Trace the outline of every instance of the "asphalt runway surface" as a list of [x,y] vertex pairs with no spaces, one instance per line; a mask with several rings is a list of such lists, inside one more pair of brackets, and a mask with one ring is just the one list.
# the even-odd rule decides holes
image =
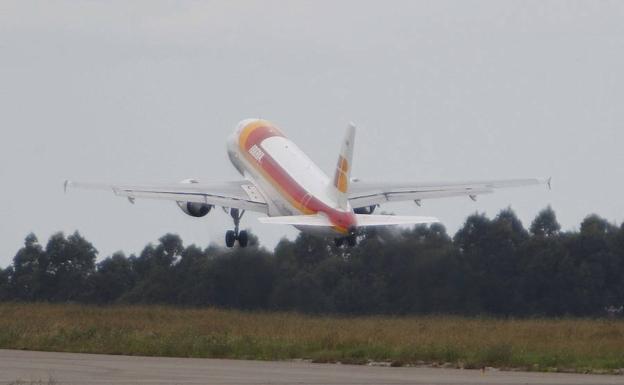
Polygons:
[[351,384],[550,384],[624,384],[624,376],[590,375],[576,374],[511,372],[428,368],[399,368],[326,364],[315,364],[303,362],[273,362],[208,359],[150,357],[135,357],[110,355],[0,350],[0,384],[20,383],[68,384]]

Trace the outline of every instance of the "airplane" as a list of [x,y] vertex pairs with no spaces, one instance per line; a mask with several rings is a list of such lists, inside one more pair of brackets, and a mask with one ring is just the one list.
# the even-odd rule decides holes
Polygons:
[[492,193],[495,189],[545,184],[550,187],[551,179],[536,178],[444,183],[387,183],[359,181],[351,178],[352,161],[356,128],[352,123],[348,125],[342,144],[333,178],[326,174],[292,141],[287,138],[277,126],[264,119],[246,119],[239,122],[234,132],[227,140],[227,151],[230,161],[244,179],[235,181],[211,183],[202,183],[192,178],[178,183],[134,185],[76,182],[67,180],[64,184],[65,192],[70,187],[78,188],[108,190],[118,196],[125,197],[132,203],[139,198],[147,198],[175,201],[182,211],[192,217],[205,217],[215,206],[219,206],[233,218],[234,229],[226,231],[225,242],[227,247],[233,247],[237,241],[241,248],[248,245],[248,232],[239,229],[241,219],[246,211],[259,212],[267,216],[258,218],[261,223],[270,224],[292,225],[301,231],[334,238],[335,246],[356,246],[359,228],[370,226],[425,224],[439,222],[437,218],[424,216],[403,216],[372,214],[379,205],[387,202],[412,201],[419,205],[426,199],[466,196],[473,200],[482,194]]

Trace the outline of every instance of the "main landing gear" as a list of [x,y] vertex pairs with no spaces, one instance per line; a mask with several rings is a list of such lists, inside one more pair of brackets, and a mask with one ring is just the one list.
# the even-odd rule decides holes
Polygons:
[[233,247],[235,242],[238,241],[240,247],[246,247],[248,243],[248,234],[245,230],[239,231],[239,227],[240,221],[245,212],[244,210],[240,211],[241,210],[234,208],[229,209],[229,213],[233,220],[235,226],[234,230],[228,230],[225,235],[225,239],[226,245],[229,248]]

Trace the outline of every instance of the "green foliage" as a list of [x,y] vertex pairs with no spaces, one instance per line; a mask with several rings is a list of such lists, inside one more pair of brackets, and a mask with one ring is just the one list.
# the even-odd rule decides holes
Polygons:
[[38,298],[61,302],[86,300],[93,282],[91,278],[95,272],[95,262],[97,250],[77,232],[66,237],[61,233],[54,234],[47,243],[40,267],[45,267],[41,287],[41,291]]
[[538,237],[547,237],[556,236],[559,232],[561,228],[560,224],[557,222],[556,215],[553,209],[549,205],[547,208],[541,211],[532,223],[530,229],[531,234]]
[[37,237],[32,233],[26,236],[24,243],[24,247],[18,251],[13,260],[13,271],[11,277],[12,292],[14,298],[19,300],[28,301],[40,299],[42,295],[42,286],[46,281],[46,272],[48,264],[48,259],[38,242]]
[[10,278],[13,274],[12,266],[5,269],[0,268],[0,301],[4,301],[8,300],[12,298],[10,284]]
[[[355,315],[372,314],[488,314],[504,316],[604,316],[607,308],[618,310],[624,303],[624,227],[618,227],[595,215],[589,216],[582,222],[578,232],[562,232],[554,211],[548,207],[539,213],[527,231],[511,209],[502,210],[493,220],[481,214],[470,215],[454,237],[450,237],[442,225],[418,226],[403,230],[395,228],[367,228],[359,236],[359,245],[353,248],[337,248],[330,238],[324,239],[302,233],[293,241],[282,239],[272,253],[259,247],[256,236],[250,235],[250,247],[229,249],[212,246],[202,249],[194,245],[185,247],[179,236],[167,233],[155,243],[147,245],[138,256],[127,256],[119,252],[95,265],[96,249],[77,233],[66,237],[61,233],[52,236],[43,249],[33,234],[28,235],[10,267],[0,271],[0,300],[39,301],[76,301],[90,303],[151,303],[196,306],[216,306],[224,308],[277,310]],[[490,362],[487,354],[480,359]]]
[[92,301],[99,303],[111,303],[116,301],[125,293],[132,289],[136,281],[136,275],[132,268],[130,260],[122,252],[118,252],[109,257],[97,264],[97,272],[93,277],[93,284]]

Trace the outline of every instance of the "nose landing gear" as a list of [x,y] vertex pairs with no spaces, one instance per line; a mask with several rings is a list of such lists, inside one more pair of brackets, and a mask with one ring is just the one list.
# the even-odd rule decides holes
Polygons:
[[227,247],[229,248],[233,247],[235,242],[238,241],[240,247],[246,247],[248,243],[248,234],[245,230],[239,231],[240,220],[245,212],[244,210],[240,211],[239,209],[233,208],[229,209],[229,213],[233,220],[235,226],[234,230],[228,230],[225,235],[225,242]]

